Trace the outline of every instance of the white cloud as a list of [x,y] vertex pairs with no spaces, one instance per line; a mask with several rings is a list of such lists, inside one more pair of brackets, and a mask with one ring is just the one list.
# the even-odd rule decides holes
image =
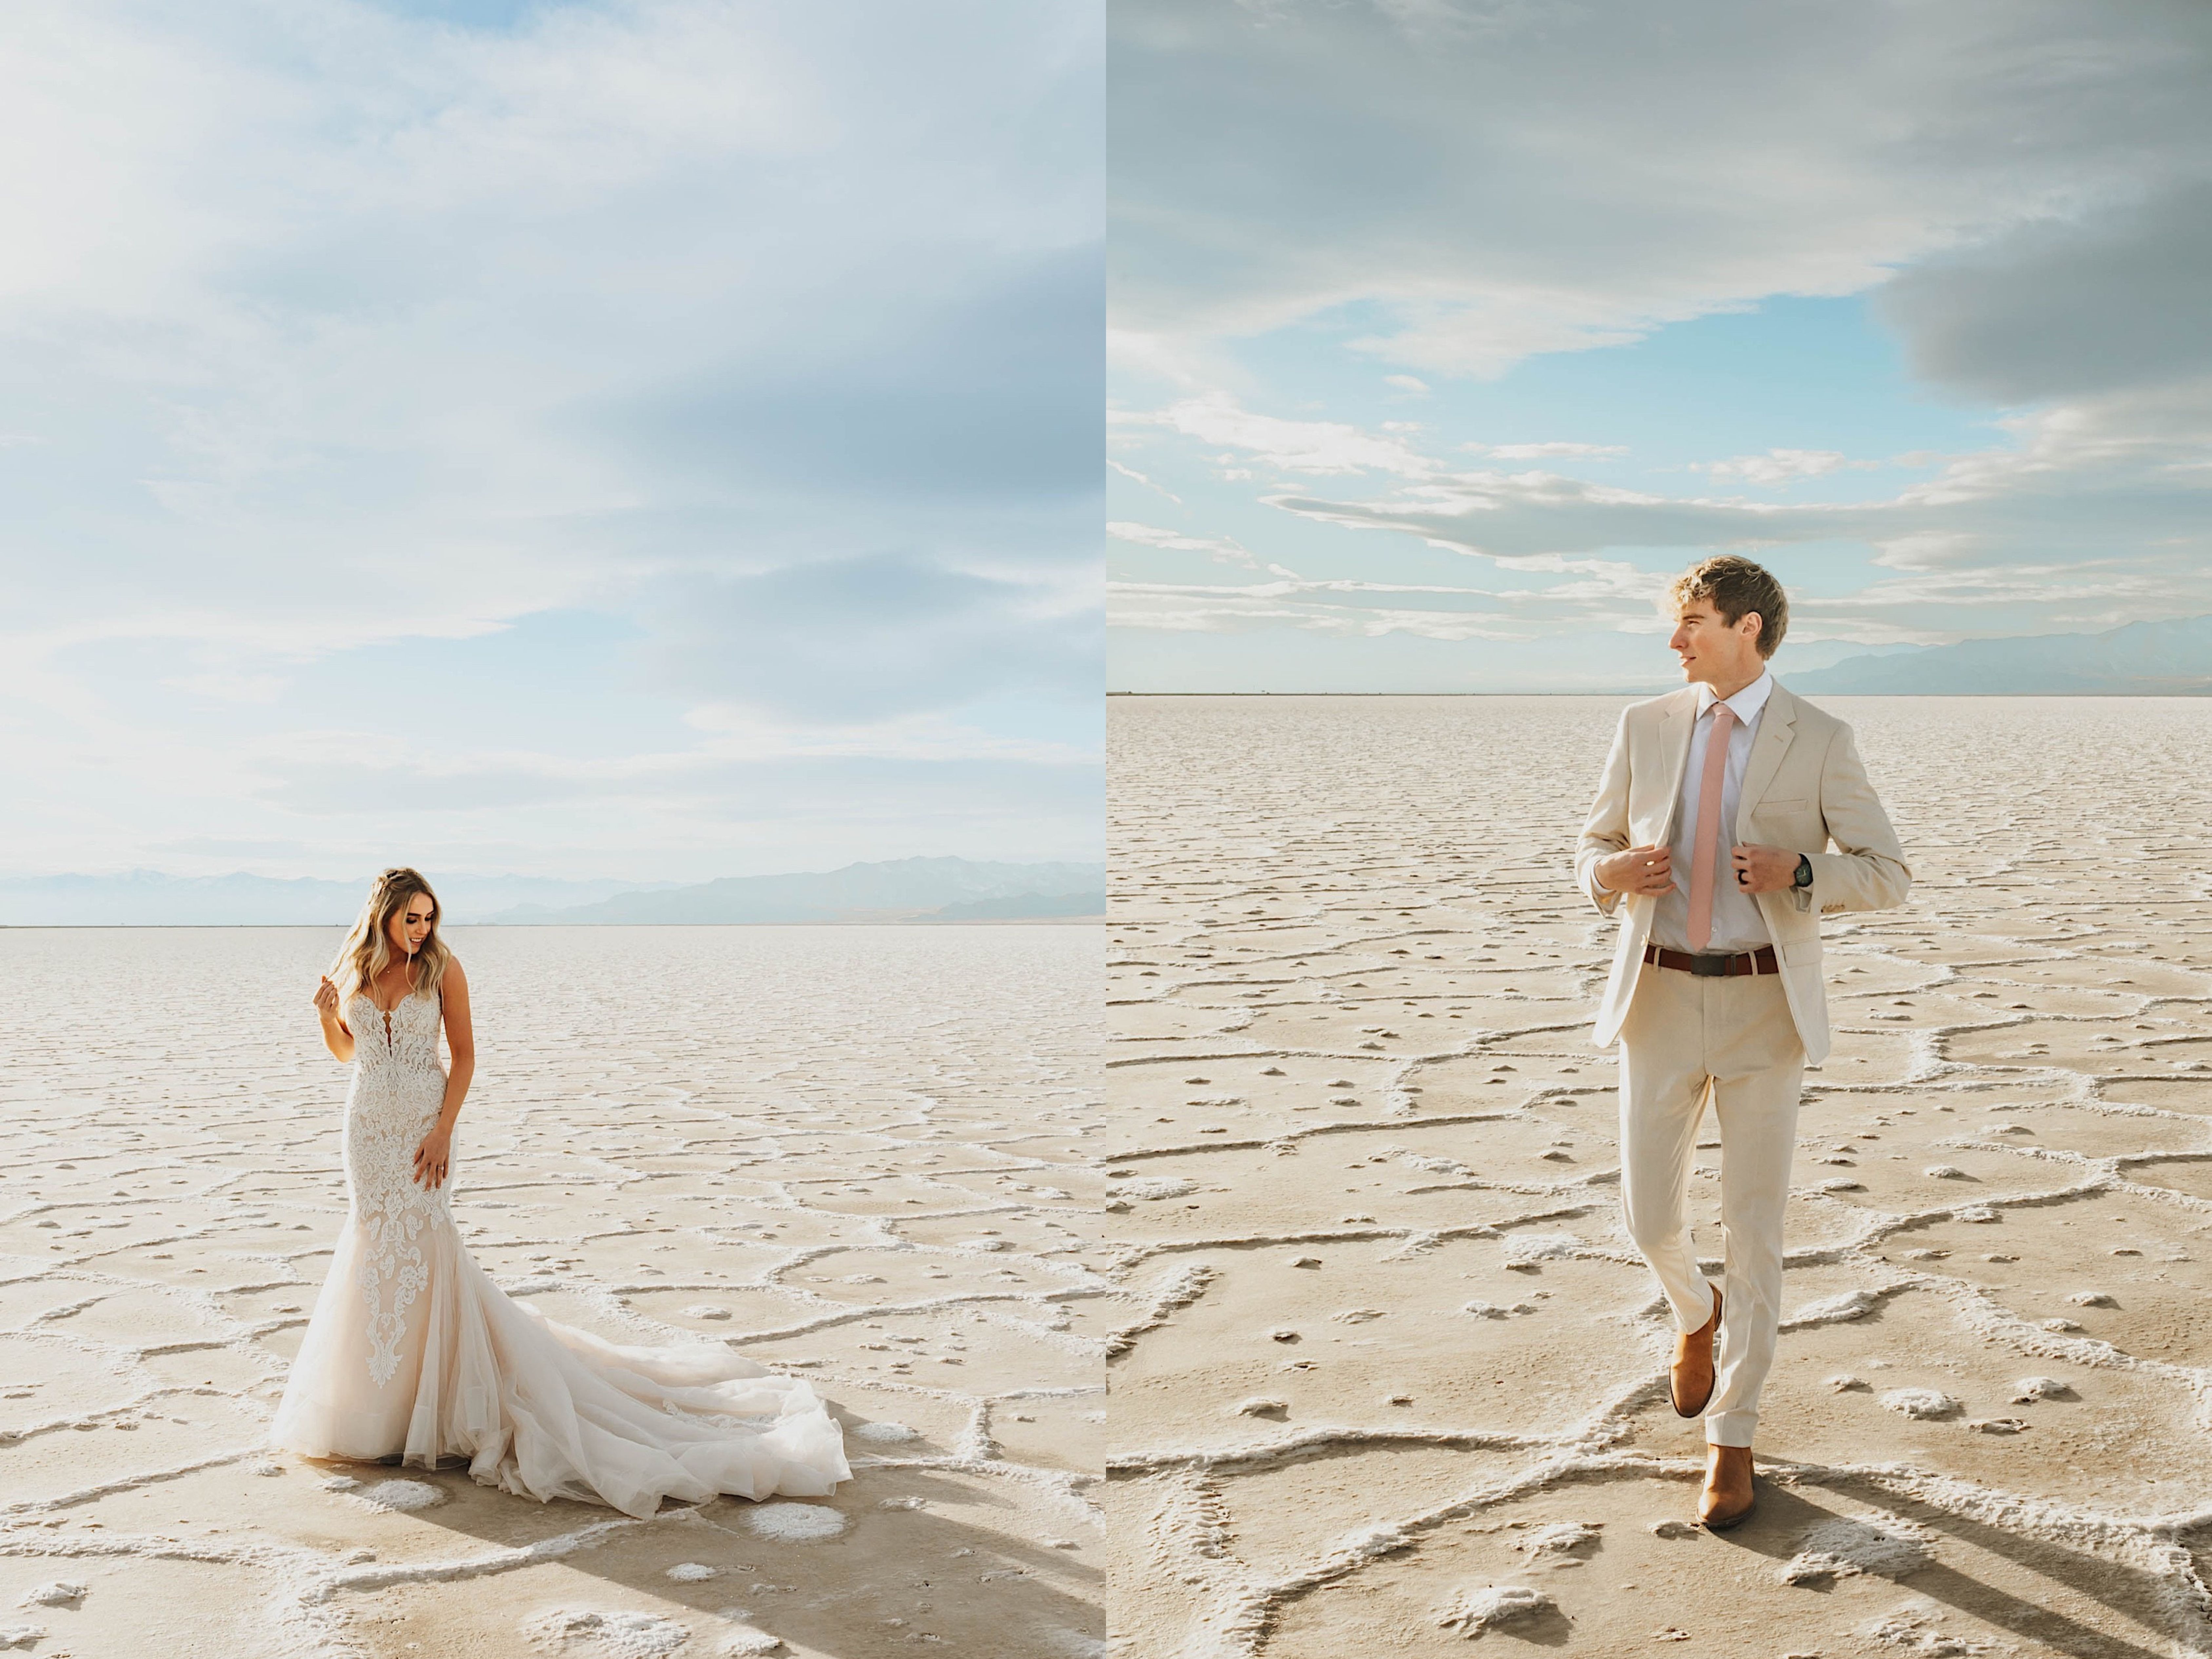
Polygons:
[[[0,178],[0,343],[16,370],[0,390],[1,690],[24,714],[0,725],[0,762],[45,785],[11,827],[10,860],[134,859],[157,805],[169,843],[356,848],[390,831],[381,803],[297,823],[309,798],[287,742],[368,755],[356,711],[373,707],[391,778],[568,777],[577,785],[531,825],[456,815],[439,832],[520,860],[609,859],[629,876],[804,853],[808,835],[859,856],[893,854],[902,791],[939,851],[1094,847],[1097,823],[1058,779],[1094,753],[1084,676],[1096,668],[1103,200],[1099,14],[994,0],[854,12],[732,0],[519,8],[513,27],[478,27],[339,0],[187,10],[31,0],[0,40],[0,142],[22,162]],[[746,710],[790,734],[782,770],[720,770],[714,732],[684,718]],[[857,568],[937,573],[936,605],[890,626],[841,580]],[[699,638],[707,602],[781,584],[804,618],[732,617],[720,659]],[[629,766],[691,779],[652,811],[599,810],[586,796]],[[961,818],[953,777],[994,768]],[[1023,768],[1039,778],[1034,812],[1012,799]]]
[[1565,458],[1598,458],[1622,456],[1628,453],[1626,447],[1568,441],[1545,442],[1491,446],[1471,442],[1462,447],[1501,460]]
[[1165,550],[1200,553],[1219,562],[1255,569],[1260,568],[1259,559],[1234,538],[1192,537],[1172,531],[1131,521],[1109,521],[1106,526],[1108,535],[1115,539]]
[[1717,481],[1738,480],[1755,485],[1773,485],[1827,474],[1848,467],[1869,468],[1881,463],[1851,460],[1841,452],[1784,448],[1774,448],[1761,455],[1744,455],[1715,462],[1689,464],[1692,471],[1702,471]]
[[[1114,9],[1115,94],[1147,112],[1117,140],[1113,318],[1146,349],[1118,363],[1122,398],[1209,414],[1153,428],[1258,458],[1266,501],[1313,525],[1374,532],[1344,543],[1340,565],[1376,578],[1434,573],[1438,552],[1517,574],[1532,594],[1440,627],[1515,626],[1549,638],[1653,626],[1644,578],[1592,568],[1663,549],[1831,562],[1795,609],[1793,636],[1898,643],[2117,623],[2212,609],[2212,30],[2198,9],[2080,9],[2050,0],[1788,13],[1738,0],[1691,13],[1432,0],[1282,0],[1265,9],[1130,0]],[[1471,445],[1309,415],[1367,360],[1419,378],[1498,376],[1532,355],[1630,344],[1668,323],[1753,307],[1773,296],[1863,295],[1897,335],[1923,388],[1988,408],[2001,436],[1954,453],[1870,454],[1860,443],[1887,416],[1855,380],[1832,425],[1759,450],[1731,435],[1679,490],[1660,473],[1589,467],[1612,447],[1558,442]],[[1387,630],[1428,607],[1305,589],[1237,595],[1116,595],[1115,616],[1136,629]],[[1801,365],[1715,357],[1718,383],[1802,373]],[[1863,473],[1894,466],[1927,472],[1868,500]],[[1187,533],[1210,535],[1200,501]]]
[[1182,498],[1176,495],[1146,475],[1109,457],[1106,464],[1109,470],[1128,478],[1144,487],[1152,489],[1180,505],[1182,504]]
[[1282,471],[1323,475],[1379,471],[1419,477],[1435,471],[1435,464],[1407,446],[1399,436],[1370,434],[1348,422],[1292,420],[1258,414],[1244,409],[1225,394],[1217,393],[1205,398],[1182,399],[1154,412],[1115,411],[1108,417],[1114,425],[1162,428],[1208,447],[1224,447],[1244,453]]
[[[1285,0],[1265,19],[1227,4],[1131,0],[1113,8],[1115,98],[1147,112],[1116,132],[1115,325],[1152,340],[1151,357],[1206,361],[1212,341],[1255,336],[1356,302],[1382,313],[1358,349],[1413,372],[1494,376],[1528,354],[1622,343],[1662,325],[1783,294],[1844,295],[1876,286],[1900,267],[2039,222],[2065,223],[2109,202],[2143,200],[2196,178],[2211,123],[2201,16],[2172,5],[2087,10],[2051,0],[1973,0],[1938,9],[1782,12],[1744,0],[1683,14],[1616,6],[1470,7],[1425,0],[1416,23],[1401,8]],[[1267,157],[1265,188],[1254,188],[1254,157]],[[1232,65],[1237,96],[1218,94]]]

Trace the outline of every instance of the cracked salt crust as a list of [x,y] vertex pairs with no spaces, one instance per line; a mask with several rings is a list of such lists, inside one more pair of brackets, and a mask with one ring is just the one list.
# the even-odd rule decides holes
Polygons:
[[[1109,1218],[1120,1249],[1112,1468],[1117,1652],[1130,1659],[1330,1659],[1346,1651],[1455,1652],[1465,1638],[1437,1622],[1456,1593],[1511,1585],[1530,1562],[1510,1540],[1566,1522],[1606,1523],[1589,1570],[1546,1573],[1547,1646],[1601,1656],[1680,1639],[1687,1651],[1735,1651],[1737,1632],[1787,1630],[1792,1651],[2212,1652],[2197,1549],[2212,1530],[2212,1386],[2202,1230],[2212,1229],[2212,938],[2199,891],[2212,832],[2172,811],[2212,769],[2212,707],[2192,702],[1853,700],[1846,708],[1920,878],[1905,910],[1831,922],[1827,949],[1836,1053],[1806,1080],[1779,1358],[1765,1398],[1765,1550],[1786,1563],[1825,1518],[1917,1538],[1981,1608],[2027,1608],[2026,1623],[1897,1601],[1926,1567],[1838,1572],[1827,1589],[1738,1579],[1729,1545],[1687,1525],[1702,1448],[1663,1397],[1670,1327],[1618,1224],[1612,1065],[1586,1039],[1613,933],[1571,890],[1566,856],[1618,714],[1618,699],[1117,699],[1112,708],[1111,1170],[1193,1187]],[[1882,1407],[1881,1396],[1918,1389],[1960,1401],[1957,1413],[1915,1419]],[[1508,1266],[1508,1240],[1568,1234],[1583,1248]],[[1709,1272],[1719,1245],[1708,1172],[1692,1182]],[[2078,784],[2118,741],[2131,762],[2094,793]],[[1188,1076],[1243,1104],[1188,1105]],[[1388,1317],[1347,1329],[1328,1316],[1358,1305]],[[1281,1401],[1267,1419],[1234,1413],[1245,1397]]]
[[[749,1528],[741,1498],[633,1522],[595,1505],[536,1503],[476,1486],[465,1473],[304,1462],[259,1445],[344,1204],[338,1143],[345,1080],[299,1015],[336,930],[0,931],[11,1016],[0,1034],[0,1083],[17,1107],[0,1203],[0,1606],[61,1583],[88,1593],[7,1621],[46,1630],[38,1652],[220,1652],[229,1659],[425,1652],[506,1659],[528,1629],[581,1657],[663,1638],[629,1614],[666,1620],[692,1652],[848,1654],[896,1618],[947,1651],[981,1651],[1010,1625],[1103,1642],[1103,1618],[1079,1553],[1036,1551],[1033,1538],[1095,1536],[1102,1356],[1117,1305],[1097,1220],[1097,929],[455,930],[478,1003],[479,1074],[464,1116],[456,1212],[480,1261],[514,1291],[619,1342],[726,1340],[806,1376],[845,1416],[855,1479],[823,1508],[865,1515],[828,1540],[784,1541]],[[881,1506],[927,1480],[927,1509]],[[719,1571],[712,1583],[667,1575],[685,1564]],[[132,1010],[131,1031],[102,1035],[115,1008]],[[575,973],[580,936],[596,966]]]

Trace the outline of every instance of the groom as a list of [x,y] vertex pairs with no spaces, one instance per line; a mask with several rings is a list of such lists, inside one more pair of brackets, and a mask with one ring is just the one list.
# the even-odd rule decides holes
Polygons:
[[[1662,1284],[1677,1334],[1669,1384],[1677,1413],[1704,1416],[1710,1457],[1698,1516],[1716,1530],[1740,1523],[1753,1509],[1751,1449],[1759,1394],[1774,1352],[1783,1274],[1783,1224],[1803,1066],[1829,1052],[1819,918],[1830,913],[1895,907],[1907,894],[1911,875],[1845,724],[1789,693],[1766,668],[1787,628],[1788,602],[1776,578],[1751,561],[1731,556],[1705,560],[1676,579],[1668,593],[1677,624],[1671,640],[1688,685],[1625,709],[1578,847],[1577,880],[1604,915],[1620,916],[1619,945],[1595,1028],[1601,1048],[1620,1041],[1621,1181],[1626,1226]],[[1684,1203],[1698,1126],[1709,1100],[1718,1121],[1723,1273],[1717,1288],[1705,1278],[1691,1244]]]

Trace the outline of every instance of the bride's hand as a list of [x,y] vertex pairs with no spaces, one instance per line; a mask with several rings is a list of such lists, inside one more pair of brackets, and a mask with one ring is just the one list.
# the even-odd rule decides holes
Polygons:
[[446,1129],[434,1127],[419,1145],[415,1153],[413,1178],[427,1188],[434,1189],[443,1184],[447,1177],[450,1134]]
[[337,1018],[339,1005],[337,992],[332,981],[326,975],[321,977],[319,988],[313,997],[313,1002],[319,1013],[325,1018]]

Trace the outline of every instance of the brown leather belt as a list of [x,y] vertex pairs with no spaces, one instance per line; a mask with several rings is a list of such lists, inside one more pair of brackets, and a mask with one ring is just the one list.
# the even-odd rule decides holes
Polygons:
[[1730,976],[1760,974],[1773,974],[1780,972],[1775,950],[1771,945],[1752,951],[1732,955],[1695,955],[1664,949],[1648,942],[1644,956],[1644,962],[1700,976]]

